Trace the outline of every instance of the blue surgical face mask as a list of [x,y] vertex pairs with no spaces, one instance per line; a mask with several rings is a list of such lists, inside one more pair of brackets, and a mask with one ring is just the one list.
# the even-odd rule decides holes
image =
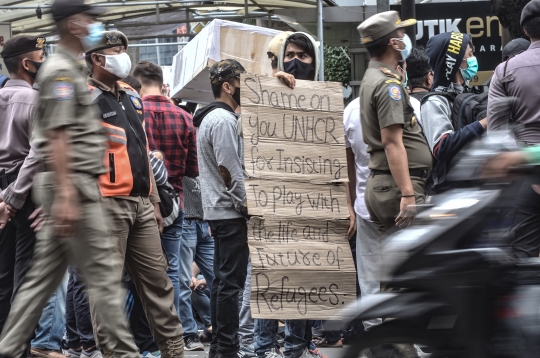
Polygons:
[[[402,73],[401,77],[403,86],[406,87],[407,87],[408,81],[408,73],[406,71],[405,72],[401,66],[398,66],[398,70]],[[404,77],[404,81],[403,79]]]
[[404,62],[408,57],[409,57],[412,50],[412,43],[410,39],[406,33],[403,38],[398,38],[394,39],[403,42],[405,46],[403,50],[397,50],[401,52],[401,55]]
[[407,87],[408,83],[408,74],[409,73],[405,72],[405,81],[403,82],[403,86],[406,87]]
[[86,27],[88,34],[87,36],[83,36],[79,37],[80,40],[83,47],[83,51],[86,52],[93,49],[99,42],[102,39],[105,29],[104,25],[100,22],[95,22],[90,24],[78,25]]
[[466,59],[468,67],[464,69],[460,69],[463,77],[465,81],[470,81],[476,76],[479,67],[478,62],[476,57],[470,57]]

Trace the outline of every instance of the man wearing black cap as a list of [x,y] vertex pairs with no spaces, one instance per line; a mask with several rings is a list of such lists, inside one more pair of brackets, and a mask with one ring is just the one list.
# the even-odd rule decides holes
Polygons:
[[247,241],[247,203],[243,172],[243,143],[237,128],[238,117],[234,112],[240,104],[240,74],[246,71],[236,60],[228,59],[214,64],[210,70],[210,79],[215,101],[197,112],[194,117],[194,125],[198,128],[197,137],[197,148],[204,219],[208,221],[214,240],[214,269],[215,277],[212,284],[211,305],[211,318],[213,330],[213,339],[209,353],[209,358],[237,358],[239,343],[238,333],[239,325],[239,294],[245,284],[249,253]]
[[[144,125],[143,105],[138,93],[122,85],[118,81],[128,76],[131,69],[131,62],[126,50],[128,46],[127,37],[120,31],[103,31],[94,45],[86,53],[86,61],[91,73],[87,83],[94,87],[91,94],[93,102],[98,104],[102,120],[103,128],[108,140],[108,154],[105,159],[105,167],[109,170],[98,178],[102,197],[102,203],[109,213],[111,223],[110,234],[126,270],[133,281],[147,316],[154,340],[159,346],[163,358],[183,357],[184,342],[182,336],[183,330],[174,305],[174,290],[167,273],[167,261],[162,248],[160,234],[163,224],[159,209],[159,197],[148,155],[148,145]],[[98,341],[101,345],[107,338],[106,333],[101,330],[101,322],[97,320]],[[122,265],[117,271],[117,277],[121,275]],[[156,221],[156,216],[159,220],[161,228]],[[90,304],[94,312],[96,307]]]
[[415,204],[424,202],[425,198],[424,188],[427,176],[431,168],[432,159],[426,142],[422,134],[422,129],[410,105],[409,96],[401,81],[401,77],[397,70],[402,68],[412,49],[411,41],[405,33],[404,27],[414,25],[416,20],[400,20],[397,12],[390,11],[373,15],[358,26],[361,40],[366,46],[370,55],[369,67],[364,76],[360,90],[361,114],[364,141],[368,144],[368,152],[370,156],[369,166],[371,174],[366,187],[365,201],[373,223],[377,226],[379,237],[396,227],[407,227],[412,221],[416,213]]
[[102,346],[106,357],[140,358],[139,353],[134,343],[122,310],[123,297],[120,287],[120,275],[116,274],[120,261],[117,255],[111,255],[115,246],[108,234],[107,216],[100,205],[100,194],[96,178],[106,172],[103,164],[105,141],[97,109],[92,105],[84,73],[84,64],[79,61],[79,53],[89,49],[96,40],[94,17],[99,12],[87,5],[81,0],[57,0],[52,5],[51,12],[56,23],[60,38],[57,50],[41,68],[36,80],[41,84],[36,114],[35,141],[38,154],[45,165],[46,172],[40,173],[34,178],[33,197],[42,205],[49,216],[43,230],[38,233],[33,263],[13,302],[12,308],[0,338],[0,355],[13,358],[20,357],[47,301],[62,279],[70,262],[78,265],[86,281],[90,301],[97,307],[97,318],[109,339]]
[[[525,51],[500,64],[496,69],[493,75],[489,92],[488,111],[488,135],[495,135],[499,132],[508,132],[511,118],[512,123],[511,127],[513,135],[519,146],[526,147],[540,144],[540,112],[538,108],[538,94],[536,90],[540,81],[540,63],[538,59],[540,55],[540,0],[533,0],[526,5],[522,11],[520,23],[525,33],[532,40],[529,48]],[[515,211],[512,226],[512,249],[515,257],[538,257],[540,250],[540,191],[537,185],[539,180],[531,180],[524,183],[519,193],[514,207]]]
[[27,271],[34,251],[35,237],[29,218],[35,209],[30,193],[34,177],[40,167],[35,151],[30,141],[34,115],[39,93],[32,88],[38,70],[46,57],[42,49],[46,39],[24,36],[18,36],[7,41],[0,55],[3,59],[11,78],[0,92],[0,218],[0,268],[0,332],[3,327],[10,310],[12,298],[18,290]]

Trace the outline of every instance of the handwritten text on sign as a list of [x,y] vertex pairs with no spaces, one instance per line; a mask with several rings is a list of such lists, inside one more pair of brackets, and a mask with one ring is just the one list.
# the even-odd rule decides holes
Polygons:
[[341,307],[355,298],[355,269],[346,235],[349,223],[344,184],[347,179],[347,172],[342,123],[343,107],[341,85],[337,83],[297,81],[295,89],[291,90],[278,79],[244,74],[241,80],[242,125],[245,167],[250,178],[245,181],[249,213],[256,216],[250,220],[248,232],[252,265],[252,314],[256,318],[303,319],[325,319],[334,316]]

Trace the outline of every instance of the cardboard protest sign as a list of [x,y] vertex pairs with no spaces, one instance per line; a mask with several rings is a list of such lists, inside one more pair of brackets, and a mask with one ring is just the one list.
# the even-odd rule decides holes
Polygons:
[[252,280],[251,309],[253,318],[297,319],[327,319],[335,316],[343,306],[356,298],[356,274],[347,237],[349,218],[344,184],[347,180],[346,157],[343,130],[343,102],[341,84],[329,82],[297,81],[294,91],[276,78],[246,74],[241,76],[242,130],[244,141],[244,163],[249,179],[245,180],[249,214],[254,215],[249,223],[248,232],[252,266]]

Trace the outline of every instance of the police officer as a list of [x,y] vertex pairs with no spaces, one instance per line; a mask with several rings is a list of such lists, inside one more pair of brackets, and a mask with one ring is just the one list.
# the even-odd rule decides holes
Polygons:
[[0,218],[0,278],[0,332],[5,322],[10,309],[12,297],[18,290],[29,267],[34,250],[35,236],[29,218],[35,209],[30,193],[34,176],[40,168],[34,149],[30,144],[33,117],[38,99],[38,92],[32,88],[38,70],[45,58],[43,50],[45,38],[18,36],[7,41],[1,54],[11,78],[0,92],[0,129]]
[[358,26],[361,37],[361,41],[367,48],[370,55],[369,66],[363,78],[360,93],[361,120],[364,140],[368,146],[370,157],[369,166],[371,174],[367,184],[365,198],[370,217],[377,227],[379,236],[396,227],[406,227],[411,223],[416,212],[414,203],[422,203],[425,199],[424,186],[432,164],[432,158],[420,125],[409,102],[409,95],[402,84],[400,74],[396,71],[401,69],[412,48],[411,42],[405,33],[404,27],[416,24],[416,20],[401,21],[396,11],[389,11],[374,15]]
[[[511,121],[513,136],[521,147],[535,146],[540,144],[540,112],[538,108],[538,96],[536,91],[530,89],[537,88],[540,81],[540,63],[537,58],[540,54],[540,0],[532,0],[524,8],[521,15],[520,24],[523,28],[525,33],[530,37],[531,43],[527,50],[508,59],[497,67],[492,78],[489,92],[487,114],[487,126],[488,136],[496,135],[498,131],[507,131]],[[531,179],[524,182],[515,202],[511,240],[512,250],[514,255],[521,258],[532,257],[538,257],[540,253],[540,193],[539,180]]]
[[86,281],[90,301],[97,307],[97,319],[108,336],[108,341],[103,347],[106,357],[140,358],[139,353],[134,343],[122,310],[123,297],[118,275],[111,274],[119,264],[117,256],[111,255],[115,247],[108,235],[106,216],[100,204],[100,195],[96,177],[106,172],[103,164],[105,141],[96,108],[92,105],[84,74],[84,64],[80,62],[79,56],[95,38],[97,25],[94,17],[101,12],[79,0],[56,0],[51,7],[52,16],[56,23],[60,38],[57,50],[41,68],[37,80],[40,84],[35,133],[37,151],[46,168],[46,172],[37,174],[34,180],[33,195],[50,216],[43,230],[38,233],[34,258],[34,262],[16,296],[0,339],[0,355],[13,358],[20,357],[47,301],[64,276],[69,261],[78,265]]
[[[183,330],[174,306],[174,292],[172,284],[167,274],[167,260],[162,249],[159,229],[156,217],[162,221],[159,209],[159,196],[149,161],[142,102],[137,92],[118,81],[128,76],[131,69],[131,61],[126,51],[128,47],[128,38],[120,31],[104,31],[99,34],[98,40],[86,53],[86,62],[91,73],[88,82],[92,88],[92,99],[99,107],[104,131],[107,136],[108,154],[105,158],[105,167],[109,170],[99,177],[100,190],[111,220],[111,237],[116,246],[116,250],[124,262],[124,267],[133,281],[146,313],[154,339],[161,351],[162,357],[176,357],[183,356],[184,341],[182,337]],[[101,322],[98,322],[98,340],[100,344],[107,338],[99,328]],[[123,267],[119,267],[119,276]]]

